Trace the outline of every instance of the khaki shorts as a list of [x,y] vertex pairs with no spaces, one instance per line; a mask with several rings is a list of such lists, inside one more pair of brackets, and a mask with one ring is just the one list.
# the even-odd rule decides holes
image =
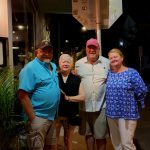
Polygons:
[[45,144],[46,145],[56,145],[57,142],[56,137],[55,125],[54,121],[50,121],[46,119],[38,117],[36,117],[29,125],[28,123],[27,130],[27,141],[29,148],[29,149],[36,150],[34,149],[39,150],[43,150]]
[[87,135],[91,135],[94,136],[95,139],[104,139],[108,137],[109,137],[108,127],[106,118],[105,113],[105,109],[101,109],[103,110],[100,112],[88,112],[80,111],[80,115],[82,119],[81,124],[79,128],[79,134],[87,136]]

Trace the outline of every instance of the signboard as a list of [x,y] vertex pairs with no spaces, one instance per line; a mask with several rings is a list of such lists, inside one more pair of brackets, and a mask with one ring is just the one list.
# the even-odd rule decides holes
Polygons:
[[[95,3],[96,0],[72,0],[72,11],[73,17],[77,19],[81,24],[87,28],[87,29],[92,30],[96,29],[96,7],[97,7]],[[101,28],[105,29],[110,28],[115,21],[121,16],[122,12],[122,0],[99,0],[100,2],[99,1],[100,7],[99,5],[100,11],[100,20]]]

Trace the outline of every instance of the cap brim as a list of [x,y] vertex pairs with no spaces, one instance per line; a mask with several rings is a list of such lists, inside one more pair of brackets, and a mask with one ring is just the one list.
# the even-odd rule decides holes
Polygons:
[[53,46],[48,44],[49,45],[44,45],[40,47],[39,48],[43,50],[47,48],[53,48]]
[[98,45],[94,44],[88,44],[85,46],[90,47],[88,46],[93,46],[98,47]]

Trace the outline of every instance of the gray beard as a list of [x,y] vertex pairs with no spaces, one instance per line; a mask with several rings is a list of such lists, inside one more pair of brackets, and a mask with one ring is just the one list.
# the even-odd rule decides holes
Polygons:
[[50,59],[46,59],[46,57],[43,61],[43,62],[48,63],[52,62],[51,61]]

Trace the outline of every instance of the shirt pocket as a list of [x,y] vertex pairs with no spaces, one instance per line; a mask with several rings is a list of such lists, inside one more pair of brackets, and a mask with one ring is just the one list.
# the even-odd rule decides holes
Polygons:
[[99,68],[97,69],[98,68],[94,69],[95,75],[97,78],[102,79],[106,79],[107,77],[108,70],[104,67]]
[[36,85],[36,89],[37,88],[45,87],[52,83],[52,78],[48,77],[43,77],[39,79]]

